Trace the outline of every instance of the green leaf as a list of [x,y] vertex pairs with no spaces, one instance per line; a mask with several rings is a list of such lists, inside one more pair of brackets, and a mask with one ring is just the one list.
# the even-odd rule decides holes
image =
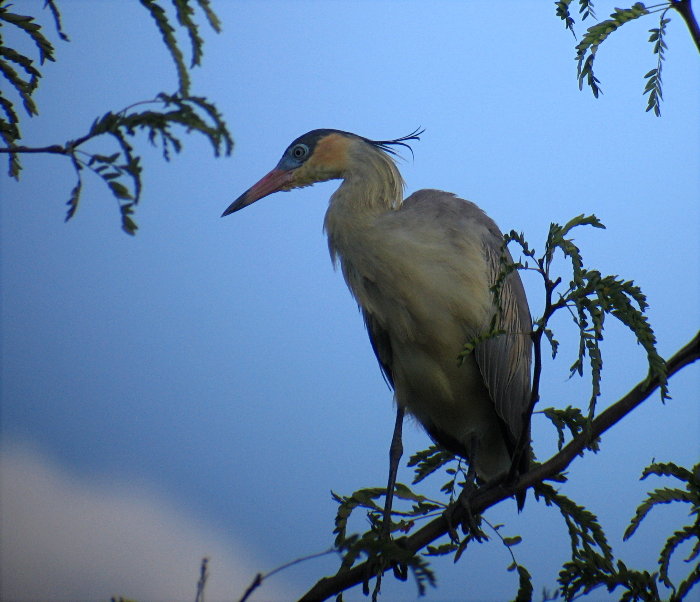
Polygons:
[[429,556],[441,556],[449,554],[457,550],[458,549],[458,545],[452,542],[437,546],[427,545],[426,548],[426,552],[424,552],[424,555]]
[[69,42],[69,37],[63,32],[61,15],[55,0],[45,0],[45,7],[48,7],[50,10],[54,19],[54,24],[57,32],[60,38],[64,41]]
[[543,331],[549,343],[552,350],[552,359],[555,359],[558,351],[559,343],[554,337],[553,331],[545,327]]
[[79,202],[81,192],[82,188],[82,182],[79,178],[77,182],[72,190],[70,197],[67,203],[68,207],[68,210],[64,221],[69,221],[75,214],[77,210]]
[[[108,181],[108,185],[110,189],[114,195],[117,199],[126,200],[133,200],[133,196],[125,186],[119,182],[113,181]],[[109,179],[106,176],[105,179]]]
[[22,101],[24,107],[26,111],[30,116],[38,114],[38,110],[32,98],[32,93],[36,86],[32,84],[25,82],[14,69],[11,65],[4,60],[0,59],[0,72],[10,83],[15,89]]
[[219,34],[221,30],[221,24],[217,16],[213,11],[210,6],[210,0],[197,0],[200,7],[204,12],[207,19],[211,27]]
[[524,566],[518,564],[516,568],[519,576],[519,588],[515,598],[515,602],[531,602],[533,595],[533,587],[530,573],[527,570]]
[[543,498],[547,506],[555,505],[559,510],[566,523],[570,535],[572,558],[576,559],[585,557],[594,558],[595,562],[608,569],[612,567],[613,556],[612,551],[603,530],[594,514],[555,490],[550,484],[540,483],[533,488],[536,499]]
[[428,476],[448,463],[455,460],[455,456],[440,447],[433,445],[426,450],[418,452],[409,459],[408,466],[414,468],[415,475],[412,484],[416,484],[420,482]]
[[695,567],[684,581],[682,581],[677,590],[677,600],[682,600],[687,599],[687,596],[691,589],[700,582],[700,564]]
[[648,95],[646,111],[653,111],[656,116],[660,116],[660,104],[663,99],[662,86],[662,68],[665,57],[664,52],[667,47],[665,41],[666,25],[671,20],[665,18],[667,10],[662,11],[658,28],[653,28],[649,30],[650,33],[649,42],[654,42],[653,51],[657,56],[657,65],[644,76],[646,83],[643,94]]
[[164,9],[154,0],[140,0],[141,4],[148,10],[160,31],[163,41],[171,56],[176,67],[179,83],[179,92],[184,95],[189,94],[190,80],[188,70],[185,64],[183,53],[179,47],[175,34],[175,29],[170,23],[169,19]]
[[[565,428],[569,433],[572,439],[587,430],[590,424],[587,419],[578,408],[568,406],[564,409],[552,408],[547,408],[541,411],[553,424],[557,430],[558,436],[558,449],[561,450],[565,443]],[[599,443],[600,439],[596,438],[595,440],[588,443],[587,448],[595,452],[599,451]]]
[[515,536],[513,537],[505,537],[501,540],[505,545],[509,547],[514,546],[522,542],[522,537],[520,536]]
[[588,28],[580,43],[576,45],[576,54],[579,88],[581,90],[585,81],[590,88],[596,99],[600,93],[599,80],[594,76],[593,65],[596,54],[600,46],[607,38],[611,34],[626,23],[649,13],[642,2],[638,2],[629,8],[616,8],[608,20],[602,21]]
[[648,496],[637,509],[635,515],[631,520],[623,536],[623,540],[629,539],[636,531],[642,521],[653,508],[660,504],[668,504],[674,502],[683,502],[692,504],[694,500],[692,494],[684,490],[673,488],[663,488],[650,491]]
[[700,487],[697,476],[692,471],[669,462],[670,463],[652,463],[643,470],[640,480],[645,480],[649,475],[662,476],[672,476],[684,482],[692,484],[696,487]]
[[135,235],[136,231],[139,228],[130,216],[133,214],[133,203],[127,203],[120,206],[120,210],[122,217],[122,227],[123,231],[130,235]]
[[31,79],[31,83],[29,85],[32,91],[35,89],[41,74],[33,65],[33,61],[27,57],[8,47],[0,46],[0,55],[9,61],[19,65]]
[[0,5],[0,20],[12,25],[25,32],[35,44],[39,51],[40,61],[42,64],[47,60],[54,61],[54,49],[52,45],[44,35],[41,30],[41,26],[34,22],[34,17],[9,13],[8,8],[12,5]]
[[669,588],[673,588],[673,584],[669,576],[669,571],[672,555],[681,544],[692,539],[696,539],[696,549],[694,555],[693,554],[685,561],[688,562],[697,556],[697,542],[700,542],[700,527],[697,523],[694,525],[685,526],[673,533],[667,540],[659,555],[659,574],[662,582]]
[[555,2],[556,10],[556,14],[560,19],[564,21],[566,29],[570,30],[575,37],[574,27],[573,27],[575,22],[569,11],[569,6],[572,0],[560,0]]

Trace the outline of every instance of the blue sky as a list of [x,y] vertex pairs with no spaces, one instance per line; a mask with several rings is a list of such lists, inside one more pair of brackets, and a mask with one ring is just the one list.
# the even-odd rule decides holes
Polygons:
[[[210,600],[238,598],[256,573],[330,547],[335,507],[329,492],[384,484],[394,411],[356,308],[339,274],[333,272],[321,228],[325,207],[337,181],[271,197],[229,218],[218,218],[231,201],[273,167],[292,138],[317,127],[339,128],[377,139],[399,137],[422,125],[427,131],[400,164],[409,193],[423,187],[450,190],[481,205],[504,230],[516,229],[539,249],[551,221],[563,223],[575,215],[595,213],[608,229],[581,229],[575,237],[589,266],[636,281],[647,294],[662,355],[675,353],[699,327],[700,84],[698,55],[679,16],[670,22],[661,119],[644,112],[643,75],[656,64],[646,40],[654,17],[623,27],[600,48],[596,67],[604,93],[598,100],[576,86],[573,36],[565,31],[550,2],[234,2],[213,3],[224,25],[221,36],[206,32],[204,67],[194,72],[193,91],[216,101],[236,139],[233,157],[214,160],[205,140],[187,139],[186,150],[167,165],[141,140],[147,173],[136,238],[121,233],[116,203],[95,178],[88,178],[76,219],[62,223],[74,173],[64,157],[27,156],[19,184],[0,173],[2,257],[2,579],[8,597],[108,599],[113,594],[145,599],[192,599],[201,555],[211,556]],[[72,1],[60,5],[71,44],[57,43],[58,62],[47,66],[37,98],[41,116],[22,125],[26,144],[45,145],[80,136],[99,115],[176,88],[175,72],[153,24],[138,3]],[[565,492],[599,515],[616,551],[628,564],[652,570],[663,540],[685,515],[669,507],[625,545],[620,538],[635,506],[656,483],[637,481],[642,468],[654,459],[690,465],[699,459],[698,368],[692,366],[671,381],[672,400],[663,405],[654,397],[605,437],[602,451],[574,462]],[[536,592],[553,586],[568,545],[560,516],[530,499],[521,516],[511,501],[489,511],[487,519],[525,537],[517,558],[533,572]],[[435,562],[440,585],[427,599],[504,600],[517,589],[507,550],[495,542],[469,550],[459,563]],[[606,329],[603,406],[615,400],[646,374],[644,354],[624,330],[611,322]],[[562,358],[546,365],[541,406],[585,405],[587,380],[566,380],[577,344],[568,316],[555,321]],[[295,566],[267,582],[256,599],[291,599],[338,566],[333,556]],[[543,418],[534,418],[534,448],[542,460],[555,450],[555,432]],[[418,427],[407,425],[404,444],[408,455],[430,443]],[[415,586],[387,581],[385,599],[413,599]],[[541,314],[542,295],[535,278],[525,279],[533,315]],[[597,14],[606,16],[613,4],[600,2]]]

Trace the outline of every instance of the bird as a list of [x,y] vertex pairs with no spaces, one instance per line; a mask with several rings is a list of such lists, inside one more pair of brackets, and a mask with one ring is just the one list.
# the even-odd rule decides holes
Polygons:
[[[292,190],[328,180],[343,180],[330,199],[323,223],[334,268],[339,265],[350,292],[359,305],[380,369],[393,392],[398,411],[391,456],[401,455],[400,431],[404,412],[414,417],[436,444],[467,461],[474,477],[481,483],[497,482],[527,472],[530,455],[530,380],[532,323],[525,293],[517,268],[506,275],[497,303],[492,289],[502,270],[503,260],[513,263],[498,226],[478,205],[438,189],[421,189],[403,199],[405,184],[397,165],[398,147],[411,148],[408,141],[420,139],[423,129],[393,140],[372,140],[340,129],[316,129],[300,136],[287,147],[275,168],[231,203],[221,216],[228,216],[275,192]],[[472,352],[458,358],[467,341],[477,341]],[[519,511],[523,506],[525,492],[515,494]],[[495,316],[499,336],[489,336]],[[517,450],[523,441],[528,451]]]

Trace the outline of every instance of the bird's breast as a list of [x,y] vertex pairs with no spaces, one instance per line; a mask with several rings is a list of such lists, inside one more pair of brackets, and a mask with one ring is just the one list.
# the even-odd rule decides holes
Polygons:
[[450,351],[455,358],[466,338],[488,328],[493,310],[486,260],[480,241],[466,238],[451,241],[432,229],[389,227],[381,222],[373,228],[367,228],[342,241],[337,250],[347,284],[360,305],[378,320],[380,324],[398,340],[437,344],[451,332],[450,341],[443,340],[442,346],[453,344],[455,339],[462,342]]

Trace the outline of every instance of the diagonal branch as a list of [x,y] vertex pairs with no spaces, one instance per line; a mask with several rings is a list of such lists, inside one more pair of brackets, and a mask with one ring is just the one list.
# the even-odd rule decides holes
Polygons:
[[[480,514],[490,507],[514,495],[516,491],[523,490],[552,477],[564,470],[587,446],[590,442],[604,433],[651,396],[660,385],[658,377],[645,379],[632,388],[627,394],[604,411],[592,421],[590,430],[579,435],[553,457],[522,476],[512,484],[484,488],[477,490],[471,499],[471,513],[475,515]],[[324,600],[360,583],[366,582],[373,569],[365,562],[350,569],[344,570],[331,577],[322,578],[305,594],[301,597],[300,601]],[[399,541],[409,552],[416,553],[430,543],[448,533],[450,528],[444,514],[421,528],[412,535]],[[668,378],[700,358],[700,330],[690,342],[677,352],[667,363]],[[459,506],[453,509],[448,507],[447,512],[452,512],[451,519],[452,525],[468,519],[465,507]]]
[[691,0],[671,0],[671,5],[676,11],[680,13],[686,24],[699,52],[700,50],[700,28],[693,12],[691,4]]

